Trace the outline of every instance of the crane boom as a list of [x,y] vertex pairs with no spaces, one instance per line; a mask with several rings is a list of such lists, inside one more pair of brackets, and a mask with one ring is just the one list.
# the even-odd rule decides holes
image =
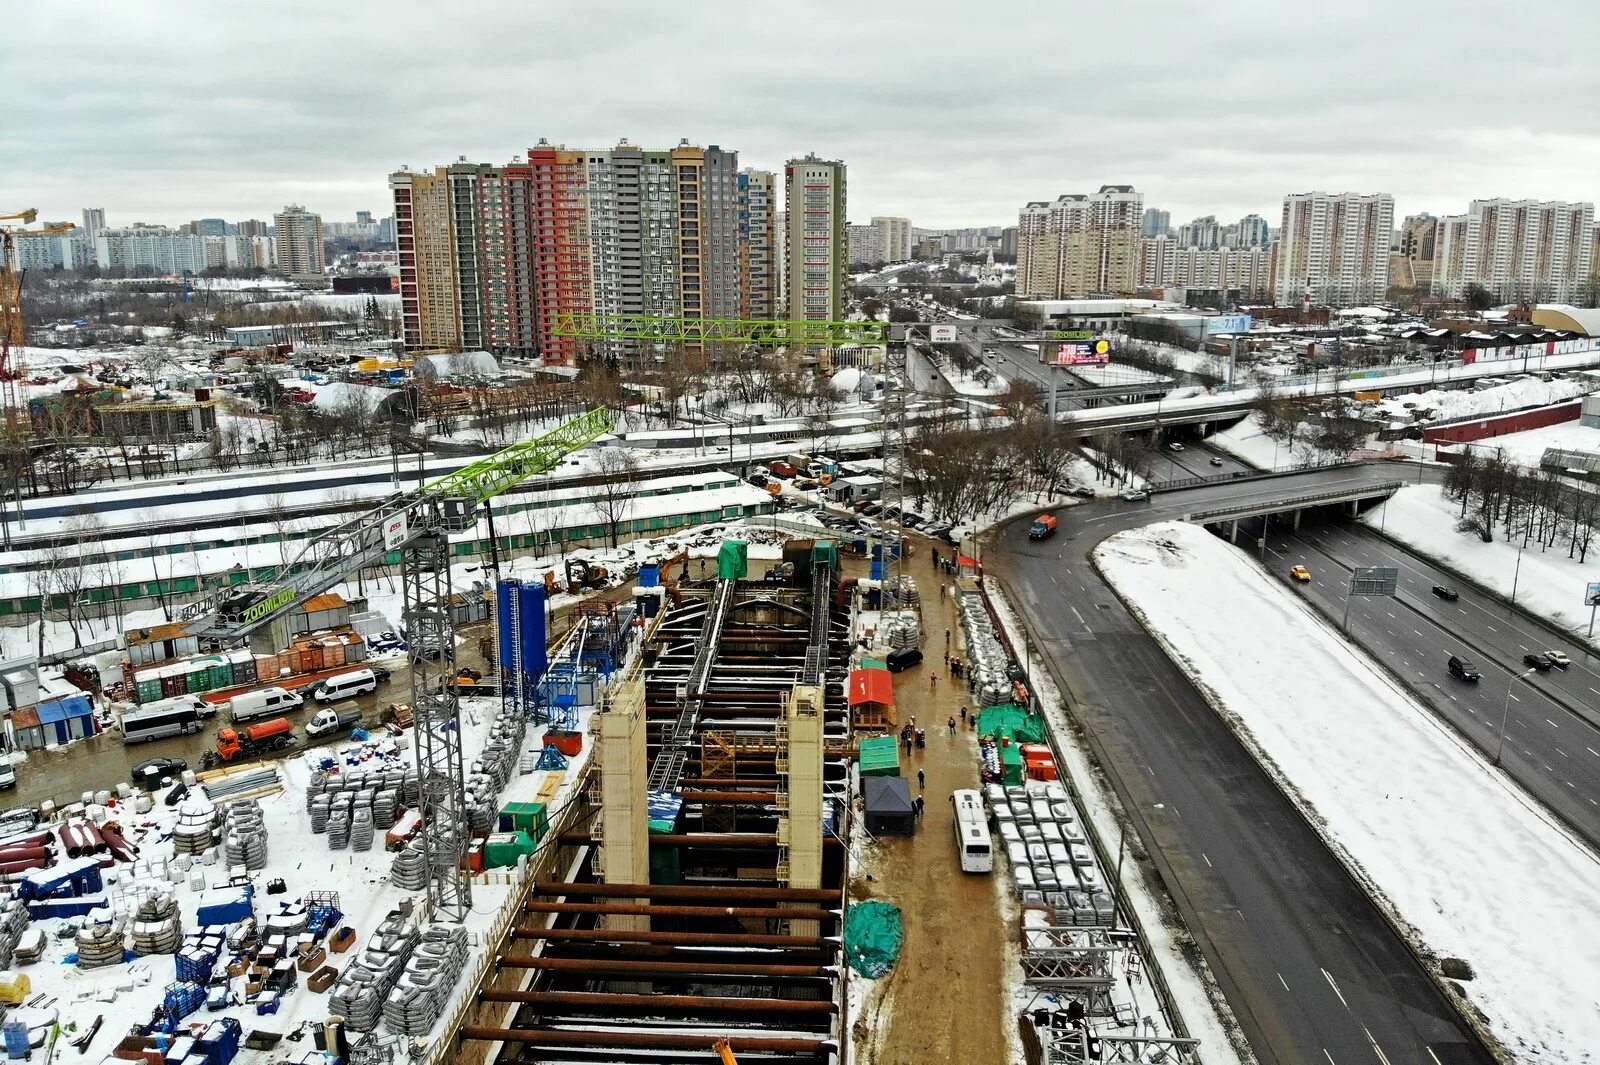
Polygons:
[[556,468],[566,456],[610,432],[613,424],[610,411],[596,408],[533,440],[517,444],[411,492],[392,494],[366,512],[312,538],[273,582],[225,588],[183,610],[182,615],[192,634],[239,639],[296,609],[308,599],[323,592],[430,530],[461,531],[474,525],[476,507],[526,479]]

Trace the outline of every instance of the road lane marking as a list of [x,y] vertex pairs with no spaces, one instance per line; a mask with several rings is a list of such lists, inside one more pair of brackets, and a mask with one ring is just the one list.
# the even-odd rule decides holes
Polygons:
[[1330,973],[1323,967],[1321,971],[1325,977],[1329,985],[1334,991],[1343,1005],[1348,1009],[1348,1004]]
[[1382,1065],[1392,1065],[1392,1064],[1380,1046],[1372,1035],[1369,1029],[1363,1026],[1363,1030],[1367,1036],[1381,1064]]
[[1202,853],[1202,857],[1205,861],[1208,867],[1214,867],[1209,858],[1203,851]]
[[1593,748],[1588,747],[1584,748],[1592,755],[1600,758],[1600,752],[1596,752]]
[[1546,722],[1553,728],[1557,728],[1559,727],[1552,719],[1546,718]]
[[1558,747],[1554,748],[1557,752],[1557,753],[1564,757],[1569,757],[1564,750]]
[[1276,973],[1277,976],[1281,984],[1287,992],[1290,990],[1286,982],[1280,973]]
[[1323,1048],[1323,1052],[1329,1064],[1330,1065],[1337,1065],[1326,1048]]
[[1499,630],[1497,630],[1492,626],[1485,626],[1492,632],[1496,632]]
[[1443,1065],[1430,1047],[1425,1047],[1430,1057],[1436,1065]]

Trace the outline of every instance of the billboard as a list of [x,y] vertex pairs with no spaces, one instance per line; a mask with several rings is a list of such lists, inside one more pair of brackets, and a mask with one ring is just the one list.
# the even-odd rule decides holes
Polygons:
[[1231,314],[1206,317],[1203,323],[1203,334],[1207,336],[1222,333],[1242,333],[1247,332],[1251,329],[1253,322],[1252,316],[1244,314]]
[[1096,339],[1042,345],[1041,350],[1046,353],[1045,360],[1058,366],[1105,365],[1110,361],[1110,343],[1104,339]]
[[395,550],[404,544],[408,537],[408,516],[404,511],[385,521],[384,530],[384,541],[386,550]]
[[957,338],[957,331],[954,325],[931,325],[930,330],[930,340],[934,343],[954,343]]
[[1094,339],[1094,330],[1083,329],[1085,330],[1053,330],[1044,332],[1044,339],[1048,341],[1084,341]]

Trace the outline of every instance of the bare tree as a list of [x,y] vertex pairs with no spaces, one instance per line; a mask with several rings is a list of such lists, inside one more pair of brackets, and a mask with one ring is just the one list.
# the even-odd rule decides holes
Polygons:
[[607,447],[598,452],[597,462],[600,478],[598,493],[594,498],[595,505],[606,524],[610,546],[616,548],[619,542],[619,526],[626,516],[635,496],[640,465],[637,454],[630,449],[619,447]]

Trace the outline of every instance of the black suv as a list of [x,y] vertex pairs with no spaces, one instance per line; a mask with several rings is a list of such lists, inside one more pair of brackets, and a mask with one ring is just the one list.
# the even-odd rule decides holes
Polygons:
[[1548,672],[1552,667],[1552,663],[1544,654],[1535,652],[1524,655],[1522,659],[1523,665],[1540,672]]
[[1481,675],[1476,666],[1469,660],[1459,656],[1451,655],[1448,661],[1448,669],[1451,675],[1464,681],[1477,682],[1481,679]]

